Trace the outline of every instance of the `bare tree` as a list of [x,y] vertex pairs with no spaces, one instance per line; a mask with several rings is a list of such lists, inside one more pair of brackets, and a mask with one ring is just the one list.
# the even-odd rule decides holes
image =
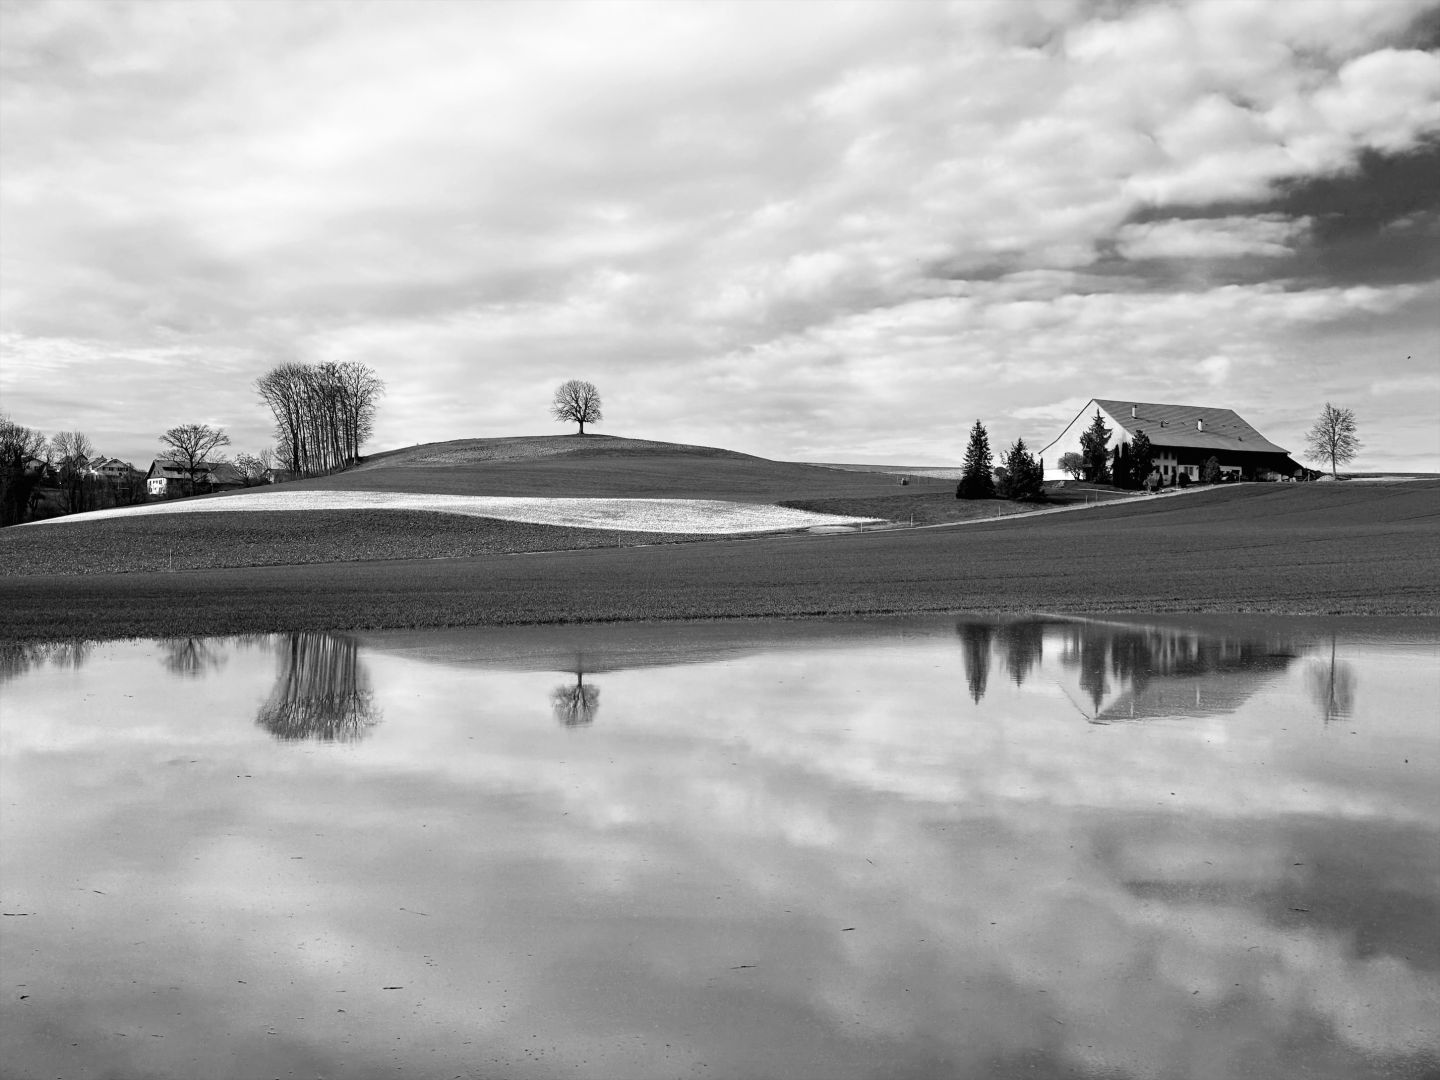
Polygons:
[[14,423],[8,416],[0,415],[0,526],[8,526],[23,521],[30,507],[32,493],[37,490],[48,450],[48,441],[42,432]]
[[276,459],[288,471],[302,476],[326,474],[352,465],[359,459],[359,449],[372,434],[376,405],[385,385],[370,368],[357,362],[309,364],[294,362],[280,364],[255,382],[256,391],[275,417]]
[[1329,461],[1333,477],[1338,477],[1337,467],[1352,460],[1362,445],[1356,434],[1357,426],[1353,410],[1344,408],[1337,408],[1326,402],[1319,418],[1307,434],[1307,447],[1306,456],[1317,462]]
[[[97,455],[93,444],[87,435],[79,431],[58,431],[51,438],[50,443],[59,477],[61,488],[65,495],[67,512],[71,514],[87,510],[87,474],[89,464]],[[94,488],[93,480],[88,486]]]
[[215,450],[224,445],[229,445],[230,439],[223,429],[216,429],[203,424],[185,424],[167,430],[161,437],[162,453],[188,474],[191,495],[197,490],[200,476],[205,473],[210,465],[217,463],[224,458],[211,457]]
[[248,487],[266,483],[273,464],[273,454],[269,448],[265,448],[259,454],[239,453],[234,460],[234,464],[241,477],[243,484]]
[[558,422],[576,422],[579,426],[579,434],[584,434],[584,424],[602,421],[601,400],[597,387],[587,381],[571,379],[563,383],[556,389],[552,404],[552,415]]

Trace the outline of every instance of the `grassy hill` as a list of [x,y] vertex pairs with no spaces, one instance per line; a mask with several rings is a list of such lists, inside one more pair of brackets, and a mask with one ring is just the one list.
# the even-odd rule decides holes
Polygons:
[[[441,494],[560,497],[693,498],[772,503],[786,500],[891,495],[900,489],[897,476],[846,471],[805,464],[781,462],[716,448],[590,434],[461,440],[423,445],[374,455],[357,467],[329,477],[293,482],[287,490],[383,490]],[[954,481],[928,479],[907,485],[915,493],[953,493]]]
[[1440,480],[1387,484],[1241,485],[1178,498],[1124,503],[1072,514],[1006,519],[961,527],[563,551],[536,554],[299,565],[191,572],[0,577],[0,640],[615,621],[976,611],[1163,612],[1255,612],[1440,616]]

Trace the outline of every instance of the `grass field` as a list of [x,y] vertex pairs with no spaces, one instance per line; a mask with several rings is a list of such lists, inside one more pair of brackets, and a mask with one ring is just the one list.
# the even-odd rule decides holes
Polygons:
[[964,611],[1243,612],[1440,616],[1440,480],[1398,484],[1246,485],[1171,499],[1130,502],[1073,513],[924,529],[499,555],[193,571],[76,575],[14,575],[0,579],[0,640],[20,640],[575,622]]
[[[553,436],[454,441],[378,454],[356,469],[321,479],[69,517],[0,532],[0,575],[109,573],[461,556],[656,543],[748,532],[795,530],[831,524],[818,518],[799,520],[793,511],[920,525],[991,518],[1034,510],[1033,506],[997,500],[959,501],[951,480],[900,481],[891,474],[777,462],[717,449],[601,436]],[[1120,497],[1114,489],[1068,484],[1052,492],[1051,505],[1070,505]],[[334,500],[367,504],[338,510]]]

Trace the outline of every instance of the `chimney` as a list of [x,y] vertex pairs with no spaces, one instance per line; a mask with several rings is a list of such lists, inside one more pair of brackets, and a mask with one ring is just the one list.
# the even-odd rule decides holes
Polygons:
[[1203,418],[1199,418],[1201,419],[1197,419],[1197,431],[1204,432],[1204,422]]
[[1138,406],[1133,404],[1132,403],[1131,410],[1131,418],[1138,418]]

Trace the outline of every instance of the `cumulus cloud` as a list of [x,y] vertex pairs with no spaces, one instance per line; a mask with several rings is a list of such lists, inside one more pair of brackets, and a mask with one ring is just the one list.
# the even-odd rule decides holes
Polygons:
[[[325,357],[370,362],[390,384],[376,442],[543,431],[545,386],[575,374],[602,385],[614,432],[689,439],[699,413],[706,440],[778,456],[954,457],[960,441],[921,437],[912,416],[989,378],[1008,389],[975,402],[1002,423],[1039,403],[1016,376],[1082,308],[1088,333],[1053,354],[1047,383],[1068,397],[1089,394],[1096,367],[1123,367],[1126,383],[1160,384],[1156,400],[1183,400],[1187,384],[1163,385],[1194,326],[1159,327],[1118,366],[1105,349],[1128,333],[1093,298],[1112,296],[1117,314],[1226,283],[1154,276],[1156,260],[1231,261],[1229,283],[1309,290],[1285,279],[1290,256],[1311,240],[1307,222],[1266,206],[1287,185],[1348,173],[1364,153],[1406,155],[1440,134],[1440,60],[1409,39],[1424,3],[1368,3],[1139,5],[1102,13],[1084,4],[830,5],[821,19],[810,4],[572,5],[142,3],[107,5],[34,4],[10,10],[0,63],[3,385],[9,409],[40,428],[74,427],[94,410],[79,390],[52,401],[54,371],[86,384],[108,359],[184,355],[159,382],[129,363],[109,362],[105,384],[170,416],[201,408],[255,443],[269,426],[247,386],[274,361]],[[1261,341],[1204,343],[1203,355],[1269,351],[1292,339],[1281,321]],[[1006,334],[982,354],[954,330],[956,309],[964,326]],[[151,439],[115,423],[104,441],[138,448]]]

